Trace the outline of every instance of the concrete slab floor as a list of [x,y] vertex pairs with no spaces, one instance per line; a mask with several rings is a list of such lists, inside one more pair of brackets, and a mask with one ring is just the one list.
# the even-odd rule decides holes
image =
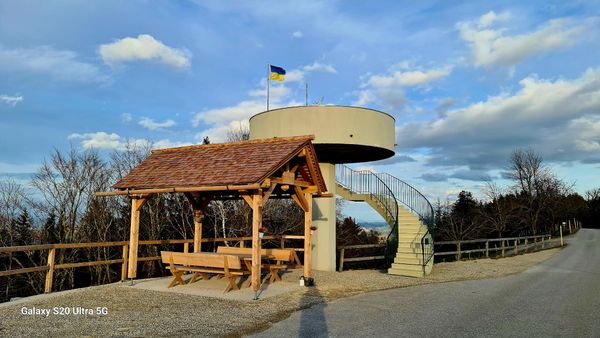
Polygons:
[[[192,284],[187,284],[192,277],[190,273],[181,278],[186,282],[186,285],[177,285],[168,289],[168,286],[172,280],[172,276],[164,277],[135,280],[133,284],[129,281],[119,283],[120,286],[143,290],[148,290],[201,296],[231,300],[241,300],[246,301],[254,299],[255,293],[251,287],[246,287],[246,279],[238,279],[237,284],[241,290],[232,290],[227,293],[223,293],[228,283],[225,278],[218,278],[214,276],[207,281],[200,278]],[[283,281],[278,281],[272,284],[268,284],[268,278],[265,278],[267,282],[262,284],[258,294],[259,299],[264,299],[304,289],[298,282],[294,283]]]

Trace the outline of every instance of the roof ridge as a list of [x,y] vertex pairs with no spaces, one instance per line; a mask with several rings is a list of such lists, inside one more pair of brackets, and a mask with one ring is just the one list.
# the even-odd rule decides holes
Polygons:
[[272,143],[276,142],[295,141],[299,141],[303,140],[305,141],[314,140],[314,135],[301,135],[303,136],[280,137],[276,137],[265,139],[260,139],[240,141],[219,143],[209,144],[204,144],[192,145],[177,147],[158,149],[152,150],[151,153],[155,154],[173,152],[190,150],[194,149],[203,148],[220,148],[229,147],[242,144]]

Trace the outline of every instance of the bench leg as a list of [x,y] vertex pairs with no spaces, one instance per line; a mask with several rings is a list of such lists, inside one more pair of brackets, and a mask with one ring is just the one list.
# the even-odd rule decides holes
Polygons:
[[178,283],[181,285],[185,285],[185,283],[181,277],[183,275],[183,271],[179,271],[175,270],[174,272],[172,269],[171,273],[172,272],[174,278],[173,279],[169,285],[168,288],[170,288],[174,286]]
[[202,272],[200,273],[203,279],[204,280],[208,281],[209,279],[208,275],[206,273]]
[[191,279],[188,283],[189,284],[191,284],[195,282],[196,281],[199,274],[200,273],[195,272],[194,273]]
[[224,291],[224,293],[226,293],[233,289],[239,290],[239,288],[237,285],[236,281],[237,277],[233,276],[229,276],[231,277],[228,277],[228,285]]
[[270,272],[270,277],[269,282],[270,284],[275,282],[276,281],[280,281],[282,280],[280,276],[279,275],[279,270],[281,269],[271,269]]

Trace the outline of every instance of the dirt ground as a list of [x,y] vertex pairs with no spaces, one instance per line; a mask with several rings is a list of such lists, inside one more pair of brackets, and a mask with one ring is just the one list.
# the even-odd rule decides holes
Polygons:
[[[218,298],[181,291],[170,292],[132,287],[127,283],[119,283],[36,296],[7,303],[0,304],[0,337],[135,337],[177,336],[181,337],[214,336],[238,337],[250,333],[266,329],[273,323],[288,317],[292,312],[321,303],[366,292],[433,283],[500,277],[521,272],[554,256],[561,249],[551,249],[534,253],[499,259],[486,259],[435,264],[432,275],[422,278],[414,278],[391,276],[382,271],[368,270],[353,270],[341,272],[314,272],[316,287],[300,287],[297,282],[302,270],[294,270],[283,275],[283,281],[267,287],[276,288],[278,283],[286,292],[278,292],[273,296],[254,300],[250,297],[233,299],[222,297]],[[215,290],[215,296],[222,294],[220,290]],[[22,314],[29,311],[34,314]]]

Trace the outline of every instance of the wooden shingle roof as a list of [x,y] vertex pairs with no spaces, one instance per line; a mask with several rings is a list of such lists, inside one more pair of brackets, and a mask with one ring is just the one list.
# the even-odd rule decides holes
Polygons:
[[298,136],[300,137],[278,138],[215,144],[190,146],[155,150],[137,167],[131,170],[129,174],[115,184],[113,188],[122,190],[127,189],[140,189],[236,185],[259,183],[306,149],[307,173],[321,192],[326,190],[321,174],[312,142],[313,136]]

